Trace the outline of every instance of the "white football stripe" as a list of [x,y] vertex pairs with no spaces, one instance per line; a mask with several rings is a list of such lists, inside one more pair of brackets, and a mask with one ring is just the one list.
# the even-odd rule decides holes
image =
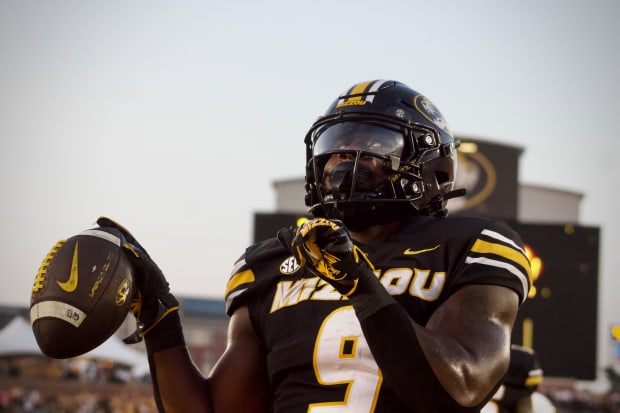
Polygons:
[[75,307],[69,304],[57,301],[43,301],[32,306],[30,310],[30,320],[32,325],[38,319],[50,317],[66,321],[76,327],[80,326],[87,316],[87,314]]
[[95,229],[90,229],[81,232],[77,235],[84,235],[97,237],[108,241],[120,247],[121,242],[120,238],[113,234],[103,231]]

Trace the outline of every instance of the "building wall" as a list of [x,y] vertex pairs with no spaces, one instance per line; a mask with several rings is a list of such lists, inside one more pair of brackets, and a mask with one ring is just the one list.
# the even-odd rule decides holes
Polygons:
[[[523,222],[568,223],[578,223],[580,216],[580,203],[584,196],[580,193],[542,186],[518,183],[517,220]],[[305,193],[304,182],[303,178],[280,180],[273,183],[276,201],[276,212],[295,213],[304,213],[307,209],[304,202]],[[452,199],[448,204],[450,211],[460,211],[458,199]]]
[[568,191],[537,185],[531,185],[519,184],[517,211],[517,217],[519,221],[524,222],[565,223],[570,223],[574,224],[579,223],[580,217],[580,205],[583,195],[576,192]]
[[[580,203],[583,197],[580,193],[536,185],[529,185],[518,182],[520,157],[524,149],[516,146],[459,135],[460,145],[458,151],[458,166],[455,181],[455,188],[462,188],[466,190],[466,196],[450,200],[448,205],[450,213],[489,216],[511,221],[557,223],[578,223]],[[275,213],[302,213],[306,211],[304,177],[298,177],[275,181],[273,185],[275,190],[276,209]]]

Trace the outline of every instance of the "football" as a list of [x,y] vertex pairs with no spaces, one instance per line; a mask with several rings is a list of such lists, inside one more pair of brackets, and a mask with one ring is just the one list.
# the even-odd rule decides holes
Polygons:
[[81,355],[97,347],[109,338],[121,325],[129,312],[135,288],[133,269],[130,260],[122,249],[124,238],[118,229],[105,227],[86,230],[65,240],[58,241],[52,248],[44,259],[37,273],[33,284],[30,303],[30,319],[34,335],[42,353],[52,358],[63,359]]

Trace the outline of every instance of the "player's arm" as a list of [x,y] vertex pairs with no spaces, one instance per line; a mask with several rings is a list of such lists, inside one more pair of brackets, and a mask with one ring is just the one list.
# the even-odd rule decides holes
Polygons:
[[488,398],[499,383],[508,368],[511,331],[519,304],[519,294],[506,287],[480,284],[463,286],[437,309],[426,326],[417,325],[402,307],[393,299],[375,276],[372,265],[364,254],[352,242],[347,232],[339,222],[318,218],[306,222],[297,229],[283,229],[278,235],[283,245],[289,246],[302,265],[331,284],[338,291],[348,297],[354,308],[369,346],[386,382],[401,400],[414,411],[473,411]]
[[252,413],[267,413],[269,404],[269,392],[265,364],[265,357],[260,343],[255,334],[249,319],[247,307],[240,307],[231,317],[229,326],[227,348],[206,379],[194,364],[185,345],[153,353],[151,357],[151,370],[158,395],[166,413],[189,412],[199,413],[204,412],[229,413],[245,412]]
[[132,311],[136,318],[138,327],[133,335],[124,340],[128,343],[135,343],[145,339],[155,399],[160,413],[202,412],[217,413],[235,413],[239,412],[264,413],[268,411],[268,392],[264,353],[250,321],[247,308],[241,306],[230,317],[227,348],[207,379],[194,363],[186,345],[178,311],[179,303],[170,291],[169,285],[161,270],[146,251],[127,229],[109,218],[101,217],[96,222],[103,227],[110,226],[120,229],[124,234],[123,246],[134,266],[139,294],[134,301]]
[[490,285],[470,285],[462,288],[454,294],[436,310],[425,327],[412,322],[413,330],[425,357],[436,378],[449,395],[460,404],[466,406],[474,406],[480,404],[492,393],[507,371],[509,360],[509,353],[511,332],[518,308],[518,295],[506,287]]
[[437,309],[425,327],[412,321],[404,309],[393,300],[374,276],[367,274],[359,279],[357,291],[349,297],[355,309],[367,341],[386,381],[405,403],[413,407],[439,406],[446,411],[458,411],[462,407],[478,406],[488,398],[502,378],[508,367],[511,329],[518,309],[518,295],[508,288],[489,285],[474,285],[461,288]]

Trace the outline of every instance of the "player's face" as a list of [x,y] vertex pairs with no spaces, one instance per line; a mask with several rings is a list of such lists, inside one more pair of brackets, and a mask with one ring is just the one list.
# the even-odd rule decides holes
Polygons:
[[328,156],[323,167],[322,182],[327,191],[331,191],[334,186],[334,180],[340,181],[340,186],[351,187],[354,179],[356,189],[371,190],[379,187],[384,183],[391,173],[388,167],[388,157],[393,156],[399,157],[403,151],[404,139],[400,132],[375,125],[360,123],[342,123],[331,126],[321,133],[317,139],[314,148],[314,155]]
[[[361,167],[370,172],[359,184],[361,185],[360,189],[373,189],[380,186],[386,180],[389,175],[387,171],[385,160],[369,155],[360,155],[358,162],[358,168]],[[340,164],[353,164],[356,159],[356,155],[353,151],[346,153],[339,153],[331,155],[325,165],[323,172],[323,184],[328,192],[333,189],[332,180],[335,172]]]

